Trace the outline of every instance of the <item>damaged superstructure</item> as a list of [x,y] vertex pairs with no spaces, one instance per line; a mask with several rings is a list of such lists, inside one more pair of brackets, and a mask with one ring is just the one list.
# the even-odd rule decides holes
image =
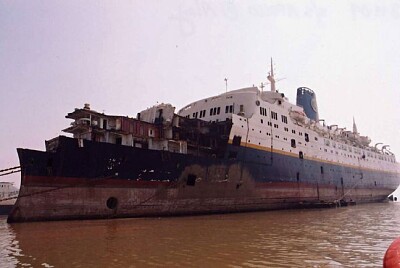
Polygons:
[[[152,150],[157,150],[201,156],[202,155],[214,155],[221,154],[228,141],[231,124],[230,120],[223,122],[208,122],[197,119],[191,119],[174,114],[175,108],[169,104],[160,104],[147,109],[137,114],[136,118],[120,116],[108,115],[91,110],[89,104],[85,104],[84,108],[75,110],[74,112],[68,114],[66,118],[75,120],[70,127],[62,131],[73,134],[73,138],[77,139],[79,145],[83,147],[83,140],[108,143]],[[54,139],[46,142],[46,151],[52,151],[56,150],[58,137]]]

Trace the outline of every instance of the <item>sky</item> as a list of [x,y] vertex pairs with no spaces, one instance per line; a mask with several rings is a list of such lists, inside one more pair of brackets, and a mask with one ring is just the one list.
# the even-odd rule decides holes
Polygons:
[[[134,117],[140,111],[160,102],[173,104],[178,110],[188,103],[225,92],[225,77],[230,90],[266,83],[271,56],[273,58],[278,90],[295,102],[296,89],[303,85],[316,91],[320,117],[330,125],[334,123],[351,130],[354,116],[360,133],[372,138],[372,145],[379,142],[390,145],[391,150],[400,158],[400,48],[400,1],[244,1],[224,0],[212,1],[147,1],[57,1],[36,1],[1,0],[0,5],[0,121],[3,127],[0,133],[0,169],[19,165],[16,147],[44,150],[44,141],[59,135],[71,122],[64,118],[66,114],[88,102],[95,111]],[[0,178],[19,183],[19,175]]]

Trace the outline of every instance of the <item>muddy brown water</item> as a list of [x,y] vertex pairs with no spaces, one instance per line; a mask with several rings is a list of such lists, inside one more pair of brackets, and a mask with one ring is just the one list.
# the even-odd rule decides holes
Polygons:
[[164,218],[145,218],[102,220],[48,222],[7,224],[5,215],[0,217],[0,267],[229,267],[382,267],[382,261],[385,251],[393,240],[400,235],[400,203],[382,203],[378,204],[368,204],[332,209],[289,210],[250,213]]

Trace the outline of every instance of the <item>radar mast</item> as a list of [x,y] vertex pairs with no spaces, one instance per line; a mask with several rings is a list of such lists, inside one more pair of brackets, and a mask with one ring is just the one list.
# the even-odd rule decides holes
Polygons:
[[275,84],[275,82],[273,70],[273,62],[271,57],[271,68],[268,76],[267,77],[268,81],[269,80],[271,84],[271,91],[274,92],[276,91]]

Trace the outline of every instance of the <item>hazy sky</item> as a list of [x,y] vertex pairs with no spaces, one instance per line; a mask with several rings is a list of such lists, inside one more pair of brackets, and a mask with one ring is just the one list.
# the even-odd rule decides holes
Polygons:
[[[0,169],[18,165],[16,147],[44,149],[44,141],[60,134],[71,123],[63,116],[86,103],[90,103],[92,108],[101,112],[134,116],[140,111],[158,102],[168,102],[179,108],[193,101],[225,92],[224,77],[228,78],[229,90],[265,83],[271,56],[274,60],[277,78],[286,78],[278,83],[277,88],[295,102],[296,87],[306,86],[316,91],[320,117],[333,124],[351,129],[354,115],[360,134],[371,136],[373,144],[380,142],[387,143],[400,160],[400,80],[400,2],[396,1],[154,1],[12,1],[2,0],[0,4],[0,122],[3,127],[0,135]],[[19,182],[19,176],[0,177]]]

